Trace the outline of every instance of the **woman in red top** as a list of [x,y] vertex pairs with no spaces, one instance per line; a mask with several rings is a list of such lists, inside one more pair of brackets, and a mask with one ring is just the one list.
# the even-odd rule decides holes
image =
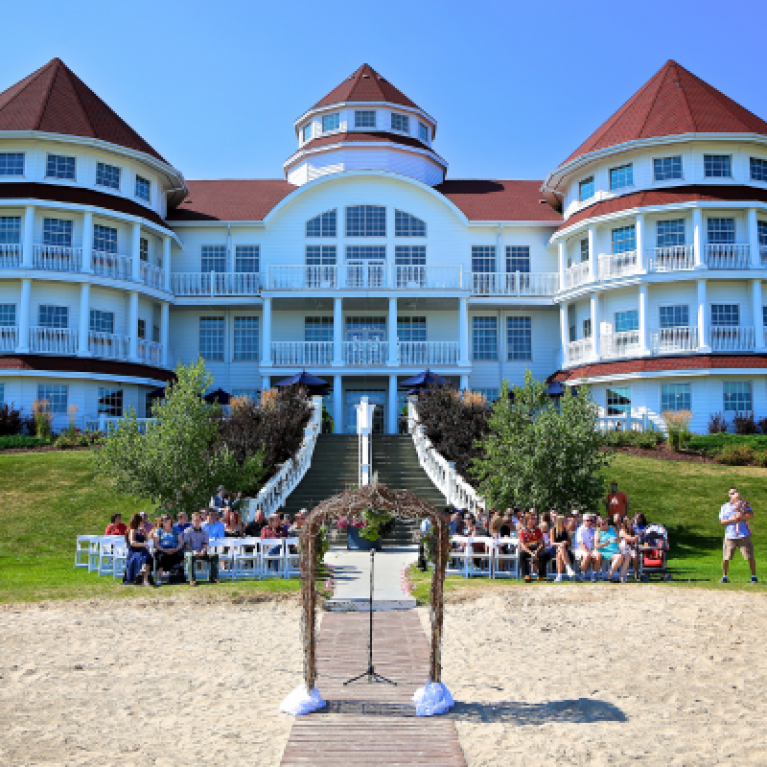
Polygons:
[[535,524],[535,519],[531,514],[526,521],[526,526],[519,534],[519,557],[521,569],[525,582],[531,582],[530,571],[531,561],[536,559],[538,572],[538,580],[542,581],[546,579],[546,567],[549,557],[544,547],[543,533]]

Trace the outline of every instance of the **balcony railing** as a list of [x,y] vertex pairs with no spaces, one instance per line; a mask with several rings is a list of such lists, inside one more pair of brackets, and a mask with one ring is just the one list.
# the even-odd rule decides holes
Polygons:
[[81,269],[82,249],[70,247],[47,245],[35,245],[33,252],[33,264],[34,268],[44,270],[64,272],[79,272]]
[[710,340],[710,345],[713,351],[748,351],[753,349],[755,345],[755,335],[753,327],[731,326],[725,327],[712,327],[709,332]]
[[344,364],[351,366],[381,366],[386,364],[388,353],[388,342],[369,342],[344,342],[343,346],[344,358]]
[[158,289],[162,289],[164,281],[163,278],[163,271],[159,266],[142,261],[140,264],[140,280],[146,285]]
[[284,266],[270,266],[268,274],[268,285],[270,289],[278,290],[336,289],[338,283],[336,266],[292,265]]
[[217,297],[252,295],[257,295],[261,287],[261,275],[257,272],[238,273],[230,272],[207,272],[203,273],[177,273],[172,275],[172,292],[178,296],[206,296]]
[[18,328],[15,326],[0,326],[0,351],[6,352],[9,351],[14,351],[18,344]]
[[527,296],[552,296],[559,290],[559,273],[529,273],[516,271],[504,273],[472,273],[472,293],[476,295]]
[[94,357],[116,360],[127,360],[129,355],[130,338],[127,336],[102,332],[90,331],[89,336],[89,350]]
[[58,354],[75,354],[78,350],[78,333],[76,329],[68,328],[31,327],[30,332],[30,348],[32,352]]
[[127,256],[98,251],[93,251],[92,258],[92,265],[95,274],[106,277],[125,280],[130,280],[132,272],[131,259]]
[[461,266],[414,266],[394,265],[395,288],[400,289],[461,289],[463,285],[463,278]]
[[639,267],[637,252],[636,250],[615,254],[603,254],[599,256],[599,279],[610,279],[638,273]]
[[748,269],[750,265],[750,249],[748,244],[706,244],[703,249],[704,263],[711,269]]
[[655,333],[651,334],[651,349],[653,354],[664,354],[693,351],[697,351],[699,346],[698,339],[698,330],[697,326],[689,326],[691,327],[679,326],[681,327],[663,328]]
[[268,274],[268,287],[273,290],[317,290],[354,289],[375,290],[379,289],[420,290],[461,289],[463,284],[462,271],[460,266],[407,266],[372,263],[321,266],[311,265],[298,265],[270,266]]
[[577,287],[590,281],[590,275],[589,262],[586,261],[575,264],[567,269],[565,273],[565,289],[569,289]]
[[460,344],[455,342],[399,342],[398,347],[398,357],[400,364],[421,366],[428,365],[454,365],[458,363],[460,354]]
[[0,269],[9,268],[18,268],[21,262],[22,248],[21,244],[0,244]]
[[602,334],[600,340],[600,350],[603,357],[608,358],[616,358],[634,356],[638,353],[641,347],[639,330],[631,330],[606,334]]
[[593,339],[587,338],[568,343],[567,348],[567,364],[575,364],[592,360],[594,355],[594,348]]
[[333,361],[333,342],[272,342],[271,347],[272,363],[277,366],[330,366]]
[[666,272],[690,270],[694,268],[694,249],[693,245],[677,245],[651,249],[648,251],[649,259],[649,268],[651,272]]
[[162,346],[160,343],[148,341],[143,339],[138,339],[138,355],[140,360],[144,363],[159,366],[162,360]]

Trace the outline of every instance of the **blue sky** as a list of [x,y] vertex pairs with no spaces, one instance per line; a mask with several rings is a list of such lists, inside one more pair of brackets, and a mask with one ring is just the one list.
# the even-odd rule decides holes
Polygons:
[[763,34],[767,13],[766,0],[669,0],[627,4],[616,2],[512,2],[401,0],[379,3],[291,0],[287,2],[124,0],[5,3],[3,45],[0,49],[0,90],[4,90],[57,55],[188,178],[282,178],[282,163],[297,147],[292,121],[363,63],[369,63],[439,122],[435,148],[449,163],[449,178],[543,178],[662,66],[670,57],[767,120]]

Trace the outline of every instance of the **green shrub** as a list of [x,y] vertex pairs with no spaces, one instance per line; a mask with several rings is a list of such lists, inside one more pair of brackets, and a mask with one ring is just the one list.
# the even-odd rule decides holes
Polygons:
[[603,436],[603,443],[608,446],[620,447],[627,446],[631,446],[646,449],[653,449],[663,442],[665,438],[661,432],[649,430],[645,431],[611,431],[606,432]]
[[743,466],[752,464],[755,460],[756,456],[754,449],[749,445],[740,445],[735,444],[725,447],[715,458],[716,462],[722,464],[732,466]]
[[713,456],[721,452],[727,447],[731,445],[749,445],[754,451],[767,450],[767,436],[763,435],[740,435],[725,433],[717,433],[705,435],[696,435],[691,438],[686,446],[690,449],[701,452],[709,456]]
[[757,453],[756,452],[755,461],[756,465],[763,468],[767,468],[767,451],[762,451]]
[[50,444],[50,441],[41,437],[21,435],[10,435],[0,437],[0,450],[27,448],[34,448]]
[[78,447],[87,447],[92,444],[90,435],[96,433],[82,433],[75,431],[70,431],[69,429],[62,432],[57,438],[54,443],[55,447],[63,450]]

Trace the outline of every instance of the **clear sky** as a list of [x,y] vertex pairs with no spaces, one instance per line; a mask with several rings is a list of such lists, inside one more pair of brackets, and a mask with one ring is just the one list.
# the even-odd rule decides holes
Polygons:
[[767,0],[645,0],[641,3],[598,0],[580,3],[570,1],[392,0],[385,2],[198,0],[98,0],[4,2],[0,73],[1,91],[57,56],[188,178],[283,178],[282,163],[296,149],[293,121],[366,61],[439,122],[434,148],[449,162],[448,178],[543,178],[671,58],[767,120],[766,60],[763,33],[767,19]]

